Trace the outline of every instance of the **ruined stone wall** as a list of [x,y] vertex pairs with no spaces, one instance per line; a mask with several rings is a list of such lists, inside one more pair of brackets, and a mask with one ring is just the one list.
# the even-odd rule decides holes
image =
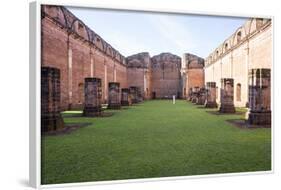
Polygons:
[[130,56],[126,58],[127,64],[127,74],[128,86],[137,86],[141,88],[141,92],[142,96],[146,99],[151,99],[152,95],[151,91],[152,89],[152,84],[151,79],[152,81],[151,74],[151,61],[149,53],[145,52],[141,53]]
[[178,56],[168,53],[161,53],[161,54],[154,56],[151,58],[152,68],[152,96],[156,98],[171,98],[173,95],[180,96],[181,92],[180,79],[181,81],[181,58]]
[[[205,60],[205,82],[216,82],[218,89],[222,88],[220,82],[221,78],[234,78],[234,105],[238,107],[245,107],[248,100],[248,71],[253,68],[271,68],[272,62],[272,29],[271,20],[267,19],[260,19],[254,18],[248,20],[244,25],[237,29],[235,33],[227,39],[208,56]],[[220,95],[218,92],[217,97],[218,104],[220,99]]]
[[51,6],[42,6],[42,31],[41,35],[42,43],[42,66],[50,66],[60,69],[61,73],[61,103],[62,111],[71,108],[81,108],[84,102],[84,78],[89,77],[96,77],[102,79],[102,101],[107,102],[108,84],[110,82],[119,82],[121,88],[127,87],[127,71],[125,57],[121,55],[118,51],[113,48],[97,34],[86,26],[82,21],[77,18],[65,8],[60,6]]
[[204,59],[192,54],[186,53],[183,57],[183,63],[185,64],[183,68],[184,68],[184,77],[183,79],[185,80],[183,84],[183,90],[185,90],[185,95],[188,96],[188,93],[191,88],[197,87],[201,88],[204,87]]

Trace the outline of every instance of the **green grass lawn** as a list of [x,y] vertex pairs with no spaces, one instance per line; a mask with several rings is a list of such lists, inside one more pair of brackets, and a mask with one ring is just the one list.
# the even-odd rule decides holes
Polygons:
[[271,129],[266,128],[254,129],[241,129],[233,126],[225,120],[230,119],[241,118],[241,115],[215,115],[205,112],[211,109],[204,109],[182,100],[178,100],[174,106],[171,101],[165,100],[149,101],[114,112],[112,117],[93,118],[73,117],[68,116],[82,113],[78,112],[63,113],[65,123],[92,123],[91,125],[79,129],[69,134],[57,136],[46,136],[42,138],[42,184],[63,183],[110,180],[178,176],[221,173],[271,170]]

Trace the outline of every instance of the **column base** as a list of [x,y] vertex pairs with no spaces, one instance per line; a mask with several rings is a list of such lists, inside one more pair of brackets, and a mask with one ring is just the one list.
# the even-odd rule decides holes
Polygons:
[[197,98],[192,98],[191,101],[192,103],[196,103],[197,102]]
[[134,104],[135,104],[139,103],[137,99],[133,99],[132,102]]
[[118,103],[114,104],[110,104],[108,105],[108,109],[121,109],[121,103]]
[[61,115],[62,114],[56,114],[54,115],[50,114],[47,116],[42,116],[41,119],[41,133],[43,133],[51,131],[55,131],[59,129],[64,128],[64,124],[63,119]]
[[130,106],[131,105],[129,101],[121,101],[121,106]]
[[271,111],[250,111],[249,113],[247,122],[252,125],[271,125]]
[[83,112],[83,116],[90,117],[101,116],[101,111],[102,113],[101,106],[97,106],[99,107],[90,107],[84,108]]
[[204,105],[205,103],[205,99],[201,98],[198,98],[197,103],[196,101],[196,105]]
[[206,102],[205,105],[206,108],[217,108],[217,106],[218,106],[216,102]]
[[221,104],[220,109],[219,107],[219,112],[224,113],[235,113],[236,112],[235,108],[233,104]]

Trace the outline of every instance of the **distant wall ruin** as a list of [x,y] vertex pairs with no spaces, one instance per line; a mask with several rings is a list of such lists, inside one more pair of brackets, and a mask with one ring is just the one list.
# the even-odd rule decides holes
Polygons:
[[42,5],[41,31],[42,53],[41,61],[42,67],[52,67],[60,70],[61,78],[60,95],[61,93],[60,104],[61,110],[74,109],[83,109],[85,96],[84,91],[84,79],[90,77],[101,78],[102,103],[108,103],[108,85],[111,81],[120,83],[120,89],[134,87],[140,87],[143,99],[162,98],[171,98],[172,94],[180,98],[188,98],[189,90],[196,87],[203,88],[207,82],[216,82],[216,100],[219,105],[220,103],[221,78],[234,78],[234,105],[240,107],[245,107],[248,102],[248,70],[258,68],[266,68],[270,69],[272,64],[272,27],[270,19],[264,19],[256,18],[250,19],[242,26],[237,29],[232,36],[227,39],[208,56],[205,60],[193,54],[185,53],[182,59],[176,55],[169,53],[163,53],[151,57],[149,53],[145,52],[126,57],[121,54],[68,10],[64,7],[60,6]]

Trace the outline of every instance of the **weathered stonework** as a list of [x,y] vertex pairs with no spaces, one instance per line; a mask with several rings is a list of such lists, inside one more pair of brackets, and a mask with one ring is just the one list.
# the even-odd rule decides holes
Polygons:
[[175,97],[180,97],[181,93],[181,89],[180,85],[181,77],[180,73],[181,67],[181,58],[175,55],[168,53],[161,53],[161,54],[154,56],[151,58],[152,66],[152,96],[156,98],[172,98],[173,95],[177,96]]
[[64,127],[64,125],[60,112],[60,70],[56,68],[46,67],[41,67],[41,133],[43,133],[60,129]]
[[233,88],[234,80],[230,78],[225,78],[221,80],[221,99],[220,103],[221,102],[219,110],[219,112],[224,113],[235,113],[235,109],[233,99]]
[[252,125],[270,125],[271,123],[271,97],[270,99],[271,93],[271,74],[270,69],[253,69],[249,71],[249,108],[248,123]]
[[121,91],[121,105],[124,106],[130,106],[132,103],[130,92],[129,88],[122,88]]
[[42,41],[42,66],[47,66],[59,68],[61,72],[61,110],[74,109],[80,109],[84,103],[84,78],[91,77],[96,77],[101,79],[102,95],[102,102],[106,103],[108,100],[108,81],[119,82],[121,88],[127,87],[127,70],[125,57],[121,54],[86,25],[78,18],[73,15],[69,10],[61,6],[43,5],[42,8],[42,16],[41,21],[42,25],[42,33],[41,37]]
[[191,102],[193,103],[197,103],[200,89],[197,85],[196,87],[192,87],[190,90],[192,91],[189,93],[191,98],[190,99]]
[[102,91],[102,85],[101,79],[97,78],[85,78],[85,85],[84,89],[85,95],[85,100],[83,114],[85,116],[100,116],[101,114]]
[[137,87],[137,100],[138,102],[142,102],[143,100],[142,92],[141,87]]
[[[221,78],[234,78],[234,105],[237,107],[245,107],[248,102],[248,74],[249,70],[257,68],[265,68],[270,69],[272,65],[272,24],[271,19],[251,18],[242,26],[238,28],[235,32],[214,50],[205,60],[205,81],[212,81],[217,83],[219,89],[221,88],[220,83]],[[217,103],[220,103],[220,94],[218,94]]]
[[120,89],[120,83],[114,82],[110,82],[109,85],[109,99],[108,108],[111,109],[120,109],[121,107]]
[[135,104],[135,103],[139,103],[138,96],[138,92],[137,87],[133,86],[132,85],[129,89],[130,94],[132,103]]
[[129,88],[129,86],[140,87],[135,89],[135,97],[131,99],[134,102],[139,102],[145,99],[158,98],[172,98],[173,94],[180,98],[186,98],[195,102],[201,101],[203,96],[191,90],[196,87],[203,88],[206,81],[214,81],[217,85],[216,102],[222,105],[220,90],[224,88],[219,81],[223,78],[230,78],[234,79],[233,90],[233,101],[235,106],[239,107],[243,107],[248,104],[249,93],[248,82],[248,70],[257,68],[270,69],[272,64],[272,25],[270,19],[266,19],[254,18],[250,19],[222,44],[211,53],[205,60],[197,56],[188,53],[184,54],[183,59],[175,55],[168,53],[162,53],[152,57],[146,52],[133,55],[126,58],[80,20],[64,7],[60,6],[44,5],[42,8],[41,28],[42,50],[42,67],[52,67],[60,69],[60,110],[75,109],[79,109],[83,108],[85,103],[84,78],[91,78],[95,77],[101,79],[101,103],[109,103],[109,82],[116,82],[120,83],[120,88]]
[[151,63],[151,59],[149,53],[145,52],[133,55],[126,58],[127,64],[127,74],[128,86],[136,86],[140,87],[140,91],[142,99],[150,99],[152,98],[152,94],[151,92],[152,88]]
[[182,64],[181,74],[182,76],[182,96],[183,98],[187,98],[188,100],[192,99],[188,96],[190,94],[189,89],[196,87],[203,88],[204,86],[204,59],[192,54],[186,53],[183,55]]
[[204,105],[206,100],[206,89],[204,88],[200,88],[199,92],[198,92],[196,104],[199,105]]
[[215,108],[217,107],[216,98],[216,82],[207,82],[207,89],[206,93],[207,93],[205,105],[206,108]]

